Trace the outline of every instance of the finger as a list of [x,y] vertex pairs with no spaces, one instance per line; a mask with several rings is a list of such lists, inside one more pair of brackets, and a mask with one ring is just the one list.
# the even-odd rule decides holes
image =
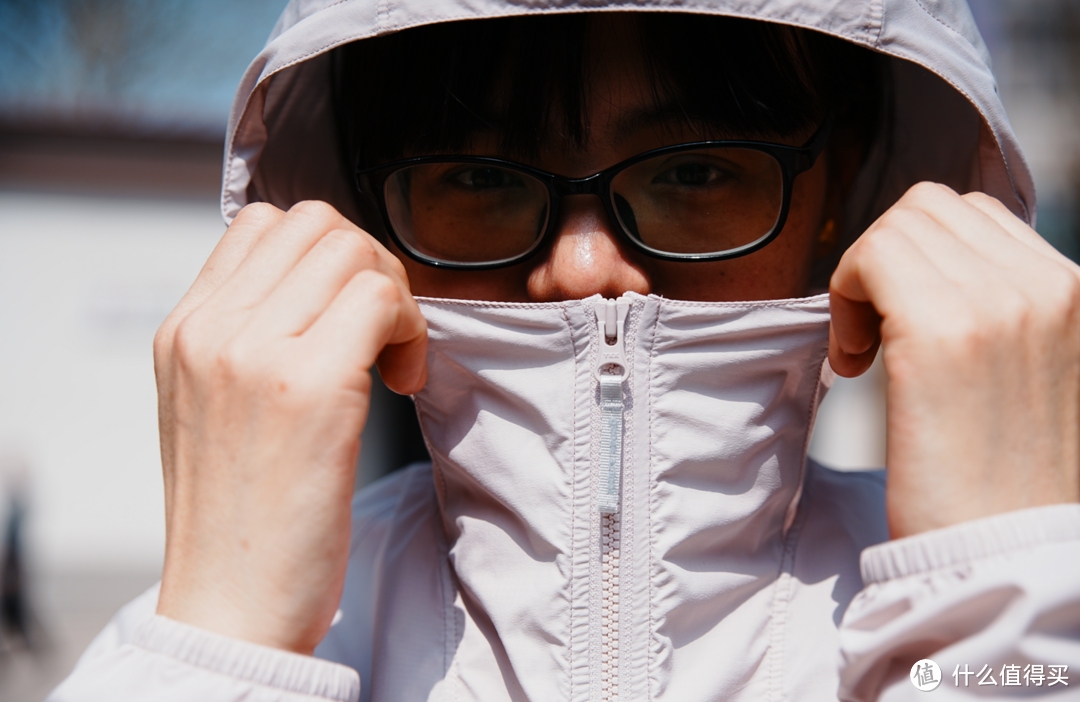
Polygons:
[[976,254],[992,264],[1006,270],[1035,269],[1041,266],[1046,257],[1045,253],[1032,246],[1032,236],[1016,237],[1011,229],[1002,226],[1000,222],[972,202],[975,198],[965,198],[946,186],[930,183],[922,183],[915,186],[898,202],[898,206],[920,209],[940,224],[944,230],[966,244]]
[[831,319],[829,360],[837,374],[847,377],[858,375],[868,369],[883,338],[901,336],[918,320],[911,320],[908,311],[934,309],[934,300],[949,299],[941,296],[957,294],[957,286],[945,276],[920,248],[903,231],[892,226],[883,217],[843,256],[830,281],[830,305]]
[[1044,239],[1032,228],[1016,216],[998,200],[982,192],[972,192],[961,196],[967,203],[980,211],[995,222],[999,226],[1016,239],[1041,254],[1061,263],[1067,264],[1072,268],[1076,268],[1075,264],[1062,254]]
[[385,250],[381,244],[362,232],[350,230],[336,229],[323,236],[255,310],[248,328],[259,339],[301,334],[325,311],[346,284],[360,271],[369,269],[382,273],[395,283],[403,297],[411,297],[404,270],[399,261]]
[[919,187],[913,205],[942,225],[944,232],[929,232],[927,228],[911,227],[910,234],[931,259],[938,262],[946,276],[958,283],[972,305],[1001,309],[1022,304],[1033,310],[1049,310],[1045,302],[1067,296],[1080,277],[1080,268],[1054,250],[1032,230],[1010,213],[996,200],[981,194],[959,196],[943,186]]
[[323,353],[327,367],[336,369],[359,368],[367,370],[378,360],[381,378],[389,388],[401,394],[412,394],[422,388],[426,380],[427,326],[414,297],[403,292],[399,284],[386,274],[372,270],[364,270],[352,277],[327,308],[303,335],[303,340]]
[[426,385],[427,371],[427,334],[421,335],[403,343],[387,345],[377,359],[380,376],[388,388],[401,395],[411,395],[417,393]]
[[863,256],[860,250],[866,247],[857,242],[842,258],[830,281],[830,309],[829,356],[830,365],[840,376],[851,377],[859,375],[870,367],[865,358],[879,347],[881,317],[871,301],[871,295],[864,284]]
[[[1003,276],[1005,269],[993,261],[1001,254],[987,253],[985,249],[1000,246],[1001,242],[987,242],[985,235],[982,240],[969,241],[943,225],[940,220],[948,217],[936,218],[919,204],[909,203],[896,205],[882,219],[887,221],[889,226],[903,231],[905,236],[924,253],[925,260],[935,267],[940,275],[955,284],[958,291],[976,305],[995,304],[1017,272],[1012,271],[1010,276]],[[996,230],[997,225],[989,221],[983,231],[993,230],[1004,240],[1008,241],[1009,235]],[[1018,258],[1013,251],[1013,264],[1025,256],[1042,263],[1040,256],[1024,252]],[[968,207],[955,196],[949,204],[954,209],[959,205],[966,215]],[[1006,242],[1009,248],[1023,247],[1015,242]]]
[[212,252],[191,286],[169,316],[168,324],[173,327],[192,310],[199,306],[231,276],[254,247],[265,232],[278,223],[286,213],[267,203],[256,203],[245,207],[238,213]]
[[[155,335],[153,345],[155,365],[155,372],[158,376],[159,393],[162,402],[169,402],[172,390],[165,373],[170,365],[177,328],[190,314],[214,294],[235,271],[268,229],[274,226],[285,214],[279,209],[266,203],[257,203],[244,207],[234,219],[204,265],[190,288],[162,323]],[[163,422],[161,429],[164,438],[167,431],[167,422]]]
[[220,294],[214,296],[218,307],[228,311],[250,309],[265,299],[270,293],[327,232],[339,229],[360,232],[359,228],[326,203],[310,201],[296,204],[268,231],[263,235],[229,278],[219,289]]
[[854,301],[839,295],[833,295],[830,299],[830,308],[832,319],[829,334],[829,353],[830,365],[837,374],[844,377],[855,377],[867,371],[874,361],[880,344],[880,331],[881,317],[870,303]]

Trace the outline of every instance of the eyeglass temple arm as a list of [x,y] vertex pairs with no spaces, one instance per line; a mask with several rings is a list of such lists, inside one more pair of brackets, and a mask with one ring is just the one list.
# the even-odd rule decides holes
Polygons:
[[812,167],[828,143],[835,123],[835,111],[830,111],[824,122],[803,146],[799,155],[797,173],[805,172]]

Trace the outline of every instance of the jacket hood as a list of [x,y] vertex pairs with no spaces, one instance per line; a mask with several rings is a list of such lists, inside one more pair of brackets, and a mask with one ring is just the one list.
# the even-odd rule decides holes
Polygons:
[[268,43],[246,72],[232,107],[226,144],[221,205],[227,223],[249,202],[266,201],[284,209],[304,199],[324,199],[362,226],[369,226],[354,204],[351,175],[338,142],[331,97],[331,51],[346,43],[439,22],[520,15],[591,11],[674,11],[760,19],[824,32],[889,56],[893,93],[886,101],[886,125],[867,155],[863,172],[874,177],[859,177],[847,204],[845,241],[849,242],[914,183],[924,180],[942,182],[960,192],[983,191],[997,198],[1022,219],[1034,224],[1035,196],[1032,178],[997,93],[987,50],[964,0],[679,0],[638,0],[634,2],[539,0],[291,0],[274,29]]

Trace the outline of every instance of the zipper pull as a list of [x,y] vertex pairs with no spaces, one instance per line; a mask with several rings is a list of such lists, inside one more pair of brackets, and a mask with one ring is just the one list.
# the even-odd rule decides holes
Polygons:
[[598,300],[595,304],[598,325],[597,344],[597,363],[593,371],[600,383],[600,410],[599,481],[598,510],[603,514],[613,514],[617,512],[622,469],[623,414],[625,409],[622,384],[629,372],[625,354],[624,335],[625,322],[630,306],[629,301],[621,297],[617,300]]
[[594,370],[595,376],[601,380],[607,375],[617,374],[620,382],[627,376],[627,365],[624,344],[624,328],[630,305],[625,298],[620,297],[616,300],[599,300],[594,303],[598,324],[598,349],[597,364]]

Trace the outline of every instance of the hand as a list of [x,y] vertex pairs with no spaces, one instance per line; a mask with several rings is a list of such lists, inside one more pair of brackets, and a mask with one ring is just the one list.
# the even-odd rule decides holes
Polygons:
[[887,508],[893,539],[1010,510],[1080,500],[1080,269],[1057,252],[993,198],[979,192],[960,196],[942,185],[917,184],[845,253],[830,283],[832,325],[829,359],[839,375],[856,376],[868,367],[881,343],[887,378]]
[[166,502],[166,558],[157,613],[216,632],[291,651],[310,654],[330,626],[343,588],[350,536],[350,506],[360,434],[369,409],[370,367],[377,360],[386,385],[403,394],[418,391],[426,380],[426,324],[411,294],[403,267],[384,247],[324,203],[306,202],[285,213],[267,204],[249,205],[238,214],[185,297],[159,329],[154,344]]

